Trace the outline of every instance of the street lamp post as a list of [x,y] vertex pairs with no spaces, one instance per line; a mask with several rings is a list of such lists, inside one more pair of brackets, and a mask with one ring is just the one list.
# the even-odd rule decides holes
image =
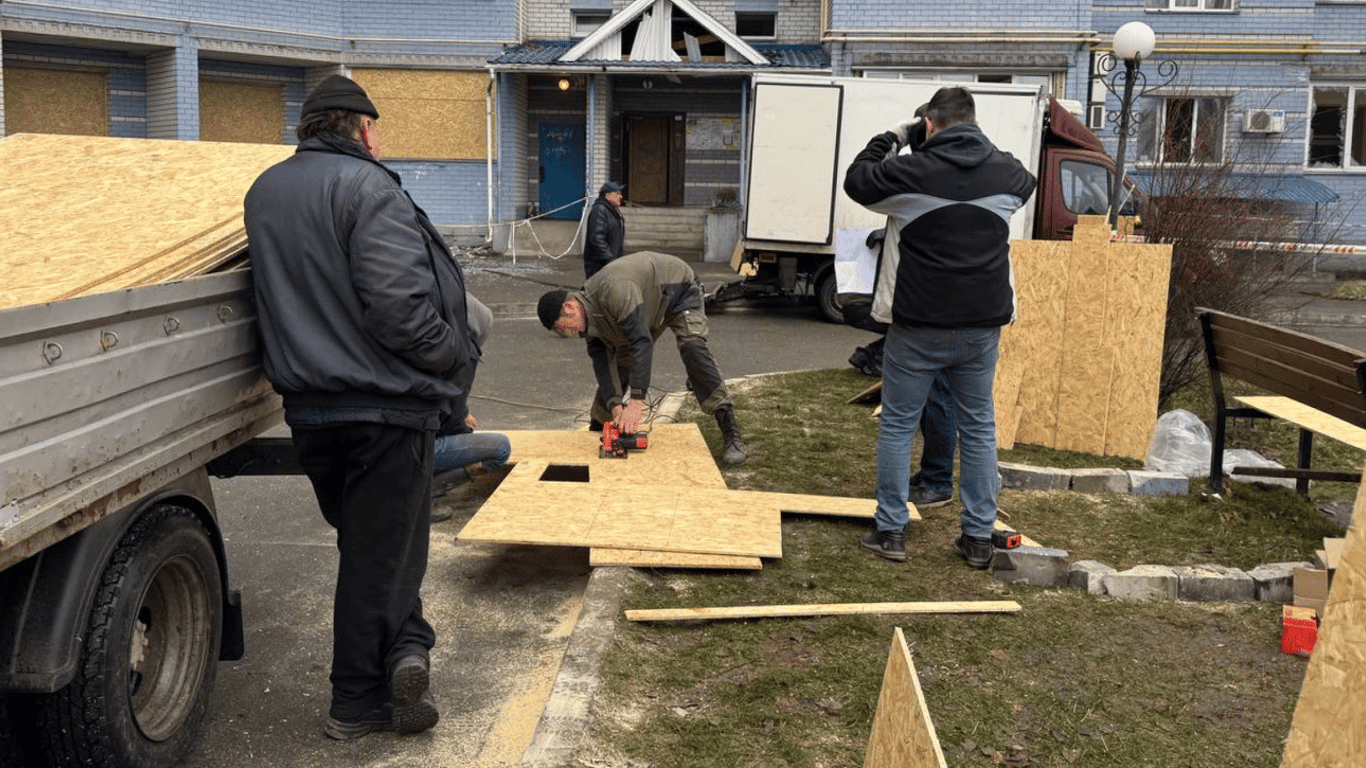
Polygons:
[[1116,158],[1116,174],[1112,182],[1109,213],[1109,228],[1116,229],[1124,187],[1126,146],[1131,127],[1130,121],[1133,104],[1135,81],[1142,77],[1140,62],[1151,55],[1155,47],[1155,34],[1149,26],[1142,22],[1134,21],[1122,25],[1113,36],[1113,55],[1123,62],[1123,86],[1119,116],[1117,153]]

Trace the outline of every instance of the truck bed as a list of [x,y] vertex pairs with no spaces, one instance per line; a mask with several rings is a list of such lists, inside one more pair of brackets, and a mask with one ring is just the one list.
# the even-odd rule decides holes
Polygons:
[[261,370],[249,272],[240,270],[167,283],[0,310],[0,489],[0,571],[76,532],[281,422],[283,409]]

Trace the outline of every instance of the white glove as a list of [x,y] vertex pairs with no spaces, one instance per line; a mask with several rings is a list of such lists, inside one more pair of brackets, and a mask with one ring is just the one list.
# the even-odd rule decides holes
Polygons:
[[895,135],[899,147],[904,147],[909,143],[912,130],[922,122],[922,118],[918,117],[913,117],[894,126],[894,127],[888,130]]

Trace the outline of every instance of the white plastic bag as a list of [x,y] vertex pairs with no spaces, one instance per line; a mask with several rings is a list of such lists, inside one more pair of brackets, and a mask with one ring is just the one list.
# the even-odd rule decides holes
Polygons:
[[1208,476],[1212,446],[1212,439],[1208,428],[1194,413],[1183,409],[1176,409],[1161,415],[1153,432],[1145,464],[1146,470],[1178,473],[1188,477]]
[[[1226,475],[1231,475],[1234,467],[1240,466],[1247,467],[1285,468],[1281,463],[1266,458],[1254,451],[1246,449],[1226,449],[1223,458],[1223,470]],[[1295,478],[1260,477],[1254,476],[1236,476],[1233,478],[1243,482],[1253,482],[1280,485],[1291,489],[1295,488]]]
[[[1209,476],[1212,447],[1212,438],[1208,428],[1197,416],[1188,410],[1176,409],[1160,416],[1150,442],[1145,468],[1152,471],[1173,472],[1192,478]],[[1223,473],[1230,476],[1236,466],[1284,468],[1282,464],[1266,458],[1254,451],[1246,449],[1226,449],[1223,456]],[[1295,488],[1294,478],[1277,478],[1244,476],[1241,481],[1270,483]]]

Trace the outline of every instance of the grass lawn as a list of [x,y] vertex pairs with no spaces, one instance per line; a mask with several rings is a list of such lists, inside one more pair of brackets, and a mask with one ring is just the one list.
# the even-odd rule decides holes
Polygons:
[[[968,569],[952,550],[960,505],[928,510],[908,536],[908,563],[891,563],[859,549],[857,538],[871,528],[868,522],[788,515],[782,525],[784,556],[755,571],[634,570],[624,608],[958,600],[1016,600],[1024,610],[1003,615],[862,616],[671,623],[620,622],[595,705],[595,726],[578,764],[603,768],[861,767],[894,627],[903,627],[944,752],[950,766],[1278,766],[1307,660],[1279,652],[1279,605],[1252,603],[1123,602],[1070,590],[1001,584],[988,573]],[[1249,568],[1260,563],[1308,559],[1324,537],[1341,532],[1311,504],[1285,488],[1236,483],[1223,499],[1209,498],[1198,481],[1187,497],[1158,498],[1003,490],[999,504],[1009,523],[1043,544],[1123,569],[1139,563],[1216,564]],[[872,381],[848,368],[751,379],[733,392],[752,459],[723,473],[731,489],[872,497],[877,426],[868,407],[845,403]],[[1232,439],[1274,458],[1294,457],[1295,430],[1279,423],[1237,426]],[[1020,447],[1001,459],[1061,466],[1114,466],[1117,460]],[[1323,439],[1315,466],[1359,470],[1364,456]],[[678,419],[697,421],[715,451],[720,445],[713,421],[686,407]],[[1354,486],[1317,486],[1315,501],[1352,497]],[[1208,418],[1196,392],[1187,406]]]

